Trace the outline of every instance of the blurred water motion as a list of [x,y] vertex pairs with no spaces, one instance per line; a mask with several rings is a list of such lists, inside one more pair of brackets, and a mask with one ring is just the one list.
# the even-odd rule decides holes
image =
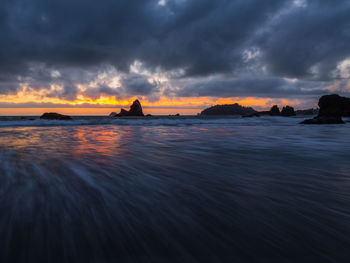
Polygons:
[[0,244],[0,262],[6,262],[349,262],[350,232],[350,141],[349,124],[332,126],[306,127],[284,120],[266,125],[264,119],[252,124],[227,122],[190,125],[116,125],[29,127],[5,127],[0,129]]

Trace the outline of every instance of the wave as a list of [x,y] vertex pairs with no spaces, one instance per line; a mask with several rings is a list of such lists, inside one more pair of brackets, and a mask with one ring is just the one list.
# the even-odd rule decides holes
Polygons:
[[301,116],[287,118],[283,117],[271,117],[267,116],[250,118],[243,118],[239,116],[208,117],[196,116],[183,116],[179,117],[167,116],[137,117],[133,118],[134,117],[114,119],[106,117],[86,117],[73,117],[73,120],[64,121],[60,120],[44,120],[37,118],[31,118],[25,119],[17,117],[2,117],[0,120],[0,127],[39,127],[62,126],[72,126],[95,125],[116,125],[139,126],[177,126],[200,125],[204,124],[213,125],[223,124],[242,125],[269,125],[273,124],[280,125],[293,125],[298,123],[306,117],[299,117]]
[[[331,127],[294,125],[298,118],[203,118],[185,116],[181,118],[161,117],[111,120],[107,118],[79,117],[73,121],[21,120],[25,122],[67,125],[78,123],[106,122],[131,125],[156,125],[168,123],[210,123],[211,126],[172,127],[102,126],[86,126],[43,128],[19,128],[0,129],[0,204],[1,210],[0,231],[1,235],[0,262],[151,262],[349,262],[350,232],[350,180],[349,173],[350,135],[346,126],[336,125]],[[247,123],[268,123],[264,126],[216,125],[220,123]]]

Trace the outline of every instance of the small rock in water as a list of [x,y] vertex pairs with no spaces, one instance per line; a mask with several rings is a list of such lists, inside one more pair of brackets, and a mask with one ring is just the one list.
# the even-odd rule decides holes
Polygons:
[[260,117],[260,114],[258,113],[251,113],[253,114],[242,115],[243,118]]
[[344,122],[341,117],[337,116],[318,116],[312,119],[307,119],[301,122],[301,124],[344,124]]
[[55,120],[71,120],[73,119],[69,116],[56,113],[44,113],[40,118],[40,119]]
[[116,117],[134,116],[144,116],[142,109],[141,102],[140,104],[139,100],[135,100],[131,106],[130,105],[130,110],[128,111],[122,108],[119,114],[117,114],[114,112],[113,112],[108,116],[113,118]]
[[109,115],[109,117],[113,118],[117,116],[117,113],[115,112],[111,112]]

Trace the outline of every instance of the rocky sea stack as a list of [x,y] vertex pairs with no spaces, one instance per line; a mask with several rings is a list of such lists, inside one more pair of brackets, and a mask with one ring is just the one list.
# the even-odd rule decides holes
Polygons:
[[44,113],[40,118],[40,119],[53,120],[71,120],[73,119],[69,116],[56,113]]
[[244,107],[240,105],[237,103],[233,104],[217,105],[208,108],[204,110],[199,114],[202,115],[206,115],[204,116],[211,115],[247,115],[256,113],[257,111],[250,107]]
[[315,118],[311,119],[304,120],[301,124],[344,124],[342,117],[350,117],[350,98],[342,97],[336,94],[330,95],[325,95],[320,98],[318,104],[319,108],[319,114]]
[[270,110],[269,115],[274,116],[278,116],[280,115],[280,111],[277,105],[274,105]]
[[281,112],[281,116],[287,117],[292,116],[296,116],[296,114],[293,107],[287,106],[283,107],[283,108]]
[[279,108],[277,105],[273,105],[269,111],[263,111],[252,113],[254,114],[245,115],[242,117],[254,117],[267,116],[265,115],[272,116],[281,116],[286,117],[295,116],[294,108],[289,106],[284,106],[281,112]]
[[120,113],[118,114],[114,112],[113,112],[108,116],[111,117],[118,117],[135,116],[144,116],[142,109],[141,102],[140,104],[139,100],[135,100],[131,106],[130,107],[129,111],[125,110],[126,109],[121,109]]

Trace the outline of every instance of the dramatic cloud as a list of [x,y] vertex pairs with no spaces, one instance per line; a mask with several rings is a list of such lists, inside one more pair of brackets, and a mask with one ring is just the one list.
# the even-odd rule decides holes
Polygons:
[[273,0],[269,1],[253,0],[136,0],[104,1],[82,0],[69,1],[65,0],[3,0],[0,5],[0,94],[12,99],[15,94],[32,93],[38,104],[41,98],[47,98],[43,103],[57,103],[49,98],[73,101],[79,99],[85,103],[106,97],[113,97],[119,100],[139,96],[153,102],[162,98],[206,96],[231,98],[246,97],[304,99],[310,101],[325,93],[336,92],[346,95],[350,93],[349,79],[350,75],[350,2],[346,0]]
[[232,78],[212,77],[208,79],[192,80],[194,79],[186,80],[181,80],[174,83],[174,86],[186,87],[184,88],[174,89],[172,88],[166,91],[170,95],[185,97],[206,96],[216,96],[217,93],[224,97],[231,97],[234,93],[237,96],[245,96],[268,97],[275,98],[295,96],[296,97],[300,96],[315,95],[322,93],[327,92],[327,88],[326,83],[318,83],[302,81],[297,81],[289,79],[273,78],[266,78],[262,79],[252,78]]

